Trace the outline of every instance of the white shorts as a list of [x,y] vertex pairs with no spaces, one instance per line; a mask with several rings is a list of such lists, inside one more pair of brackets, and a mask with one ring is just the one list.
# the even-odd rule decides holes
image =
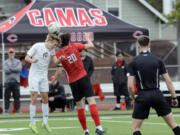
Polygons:
[[41,77],[33,76],[35,77],[29,77],[28,81],[29,85],[29,90],[35,92],[49,92],[49,86],[47,77],[41,78],[43,77],[39,78]]

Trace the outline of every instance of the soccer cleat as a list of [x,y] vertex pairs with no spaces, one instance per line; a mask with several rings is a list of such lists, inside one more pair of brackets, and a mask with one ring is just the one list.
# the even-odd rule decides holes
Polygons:
[[85,132],[85,135],[90,135],[90,133],[89,132]]
[[52,131],[52,130],[47,122],[47,124],[42,123],[42,128],[45,128],[47,132],[51,133]]
[[105,132],[101,130],[97,129],[96,128],[95,134],[98,135],[105,135]]
[[38,131],[36,125],[34,125],[30,123],[29,126],[33,133],[37,135],[38,135],[39,132]]
[[120,108],[116,107],[112,110],[114,111],[119,110],[122,110]]

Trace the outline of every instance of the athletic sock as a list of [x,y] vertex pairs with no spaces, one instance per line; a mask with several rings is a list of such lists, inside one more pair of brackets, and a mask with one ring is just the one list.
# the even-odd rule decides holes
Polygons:
[[46,124],[48,123],[48,115],[49,109],[48,104],[43,104],[42,102],[42,106],[43,118],[43,123]]
[[31,104],[30,103],[29,109],[30,107],[30,120],[31,124],[35,125],[36,123],[35,118],[36,110],[36,106]]
[[78,118],[84,131],[87,130],[86,118],[84,109],[79,109],[77,110],[78,114]]
[[180,127],[178,126],[177,126],[173,129],[174,135],[180,135]]
[[84,130],[84,133],[88,132],[89,134],[89,130],[87,129],[88,130]]
[[116,108],[120,108],[120,103],[117,103],[116,106]]
[[132,135],[142,135],[140,131],[136,131],[132,133],[134,134]]
[[96,105],[97,104],[92,104],[92,106],[91,104],[89,108],[90,110],[91,116],[93,119],[95,123],[96,127],[101,126],[100,120],[98,112]]

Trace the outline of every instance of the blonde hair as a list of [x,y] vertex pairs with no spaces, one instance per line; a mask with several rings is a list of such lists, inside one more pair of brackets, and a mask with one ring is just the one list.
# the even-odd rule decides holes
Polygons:
[[52,41],[56,41],[57,42],[59,46],[61,46],[61,42],[62,44],[61,40],[62,39],[58,36],[54,34],[51,34],[49,33],[46,38],[45,42]]

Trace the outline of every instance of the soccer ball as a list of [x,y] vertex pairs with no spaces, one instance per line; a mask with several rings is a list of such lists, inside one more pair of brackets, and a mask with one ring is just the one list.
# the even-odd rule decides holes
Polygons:
[[48,31],[49,33],[58,35],[60,31],[60,24],[56,22],[51,23],[48,27]]

